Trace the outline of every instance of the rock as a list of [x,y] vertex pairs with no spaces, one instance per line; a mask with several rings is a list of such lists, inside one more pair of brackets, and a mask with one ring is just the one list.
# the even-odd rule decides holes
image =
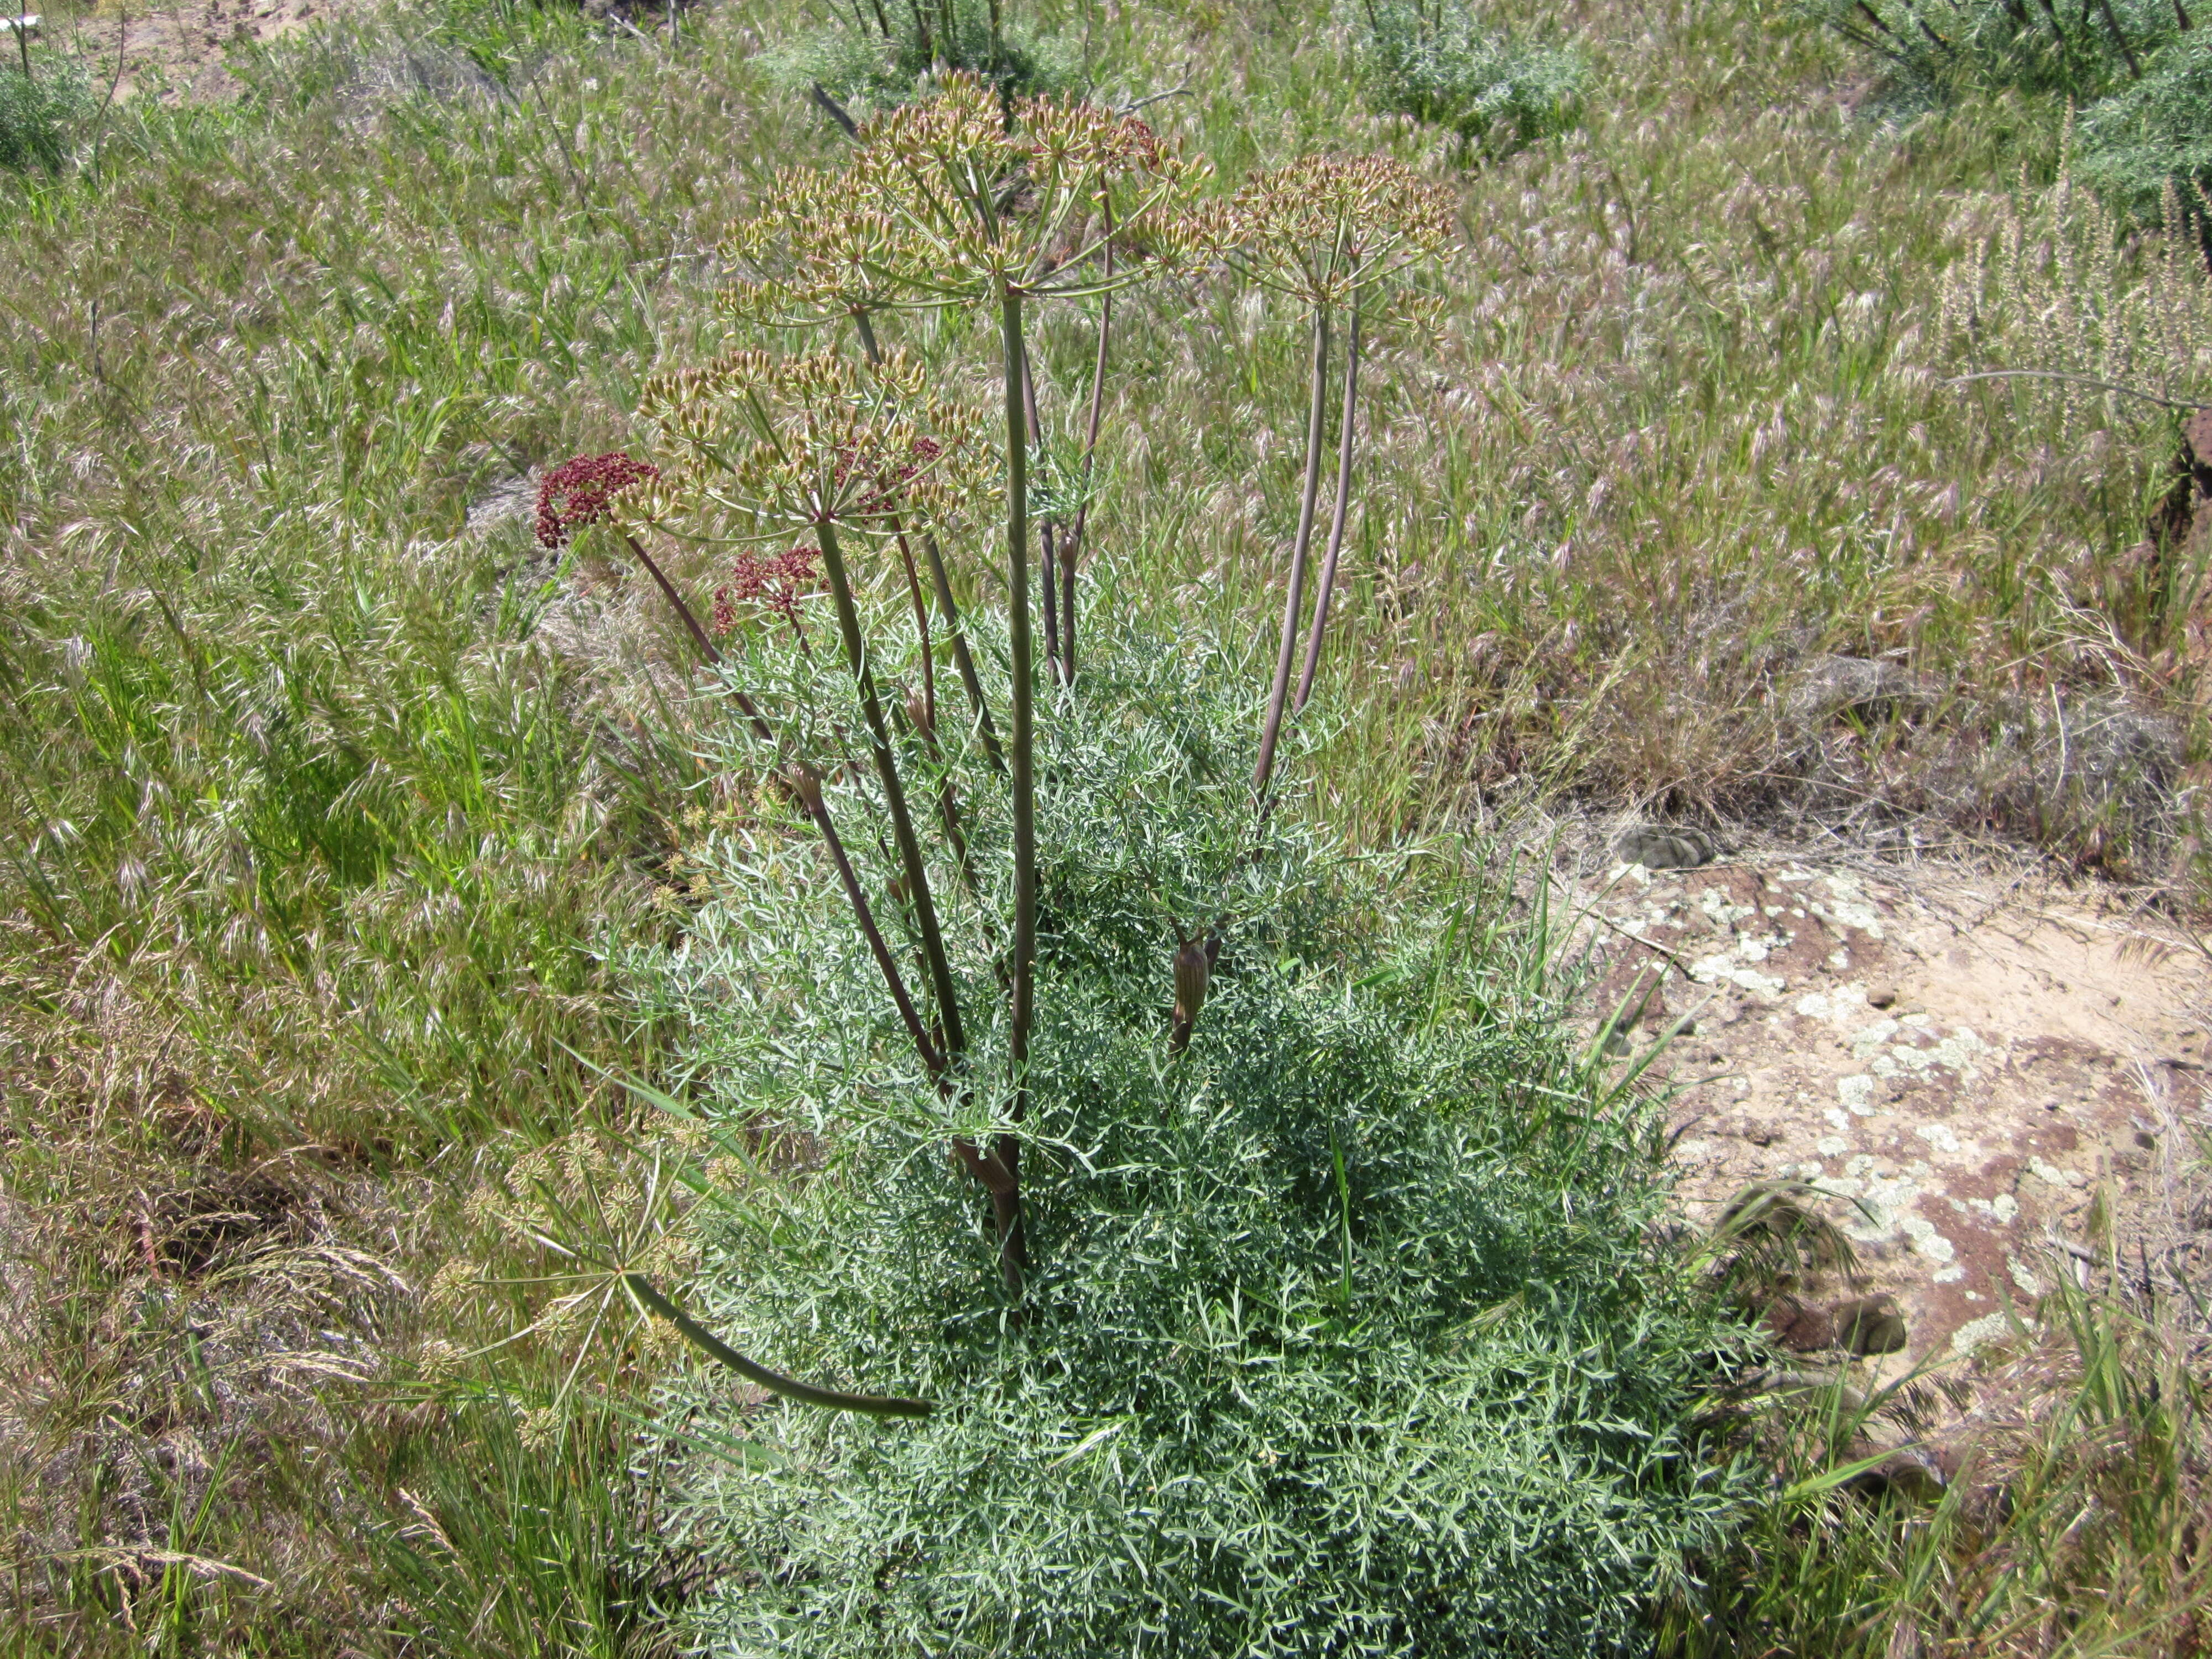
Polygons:
[[1867,1000],[1869,1006],[1877,1010],[1886,1010],[1893,1006],[1899,999],[1899,994],[1895,987],[1886,984],[1878,984],[1869,990]]
[[1778,1295],[1761,1316],[1761,1323],[1778,1346],[1790,1352],[1801,1353],[1820,1352],[1836,1347],[1838,1334],[1834,1319],[1824,1310],[1808,1307],[1793,1296]]
[[1829,1313],[1839,1341],[1855,1356],[1866,1357],[1898,1352],[1907,1346],[1909,1337],[1905,1322],[1898,1311],[1894,1297],[1886,1293],[1837,1304]]
[[1721,851],[1712,837],[1700,830],[1686,828],[1666,830],[1639,826],[1626,831],[1618,841],[1615,852],[1623,862],[1654,870],[1698,868],[1712,861]]
[[1872,1498],[1894,1493],[1923,1503],[1933,1503],[1941,1498],[1948,1482],[1937,1459],[1916,1448],[1900,1448],[1872,1468],[1865,1471],[1845,1484],[1850,1489]]

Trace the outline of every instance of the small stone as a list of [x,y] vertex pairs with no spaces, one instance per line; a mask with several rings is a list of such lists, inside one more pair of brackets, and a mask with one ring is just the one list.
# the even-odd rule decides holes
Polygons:
[[1875,1009],[1886,1010],[1894,1006],[1899,999],[1899,993],[1893,985],[1879,984],[1869,989],[1867,999],[1869,1006]]
[[1638,826],[1622,834],[1615,851],[1623,862],[1654,870],[1698,868],[1712,861],[1721,850],[1711,836],[1694,829],[1685,828],[1668,830]]
[[1792,1352],[1814,1352],[1832,1348],[1837,1345],[1837,1329],[1832,1316],[1821,1310],[1806,1306],[1793,1297],[1781,1294],[1770,1304],[1762,1315],[1762,1323],[1778,1345]]
[[1849,1483],[1850,1488],[1873,1497],[1894,1492],[1918,1502],[1933,1503],[1941,1498],[1947,1482],[1939,1459],[1915,1448],[1902,1448]]
[[1843,1345],[1856,1356],[1863,1357],[1899,1352],[1908,1346],[1908,1329],[1892,1297],[1886,1293],[1838,1304],[1829,1314]]

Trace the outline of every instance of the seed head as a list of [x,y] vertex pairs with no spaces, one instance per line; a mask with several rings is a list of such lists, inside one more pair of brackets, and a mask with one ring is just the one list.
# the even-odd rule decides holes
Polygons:
[[[645,387],[639,413],[652,427],[668,469],[649,489],[623,498],[622,510],[646,513],[665,531],[696,541],[760,544],[829,522],[872,534],[952,520],[995,487],[998,460],[987,418],[971,405],[933,392],[918,362],[895,352],[872,370],[832,353],[786,361],[741,349],[704,368],[655,377]],[[800,571],[789,563],[762,576],[796,581]]]
[[1233,198],[1194,216],[1224,264],[1251,282],[1325,307],[1346,303],[1360,290],[1395,276],[1408,265],[1438,254],[1454,232],[1457,204],[1453,193],[1389,157],[1311,156],[1249,179]]
[[739,618],[739,606],[750,604],[781,617],[795,629],[799,627],[798,602],[814,586],[820,550],[813,546],[793,546],[777,555],[765,556],[749,550],[740,550],[732,561],[730,580],[715,592],[713,624],[717,633],[726,635],[734,629]]
[[[994,91],[979,76],[951,75],[941,95],[890,110],[864,125],[853,161],[834,174],[787,174],[760,213],[731,234],[723,250],[740,277],[724,301],[739,316],[782,325],[833,322],[857,312],[994,301],[1007,289],[1035,296],[1098,291],[1143,275],[1139,252],[1158,260],[1196,247],[1179,210],[1184,188],[1204,167],[1182,157],[1144,122],[1078,100],[1035,98],[1014,105],[1010,126]],[[1131,256],[1109,279],[1100,262],[1110,216],[1116,249]]]

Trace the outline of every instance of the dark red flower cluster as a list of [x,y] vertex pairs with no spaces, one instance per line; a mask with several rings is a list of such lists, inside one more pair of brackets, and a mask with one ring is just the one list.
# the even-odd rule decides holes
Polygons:
[[[855,502],[854,513],[860,518],[884,518],[901,511],[904,488],[926,466],[938,459],[942,449],[933,438],[917,436],[909,442],[913,461],[896,465],[878,465],[870,476],[874,487]],[[842,452],[836,480],[842,485],[855,459],[850,449]]]
[[564,545],[576,529],[605,517],[611,498],[617,492],[642,480],[659,477],[659,469],[617,451],[595,456],[578,456],[544,474],[537,501],[536,535],[540,545],[552,550]]
[[797,629],[799,600],[815,583],[818,547],[795,546],[779,555],[764,556],[747,550],[738,553],[732,565],[732,580],[718,589],[714,596],[714,626],[717,634],[727,634],[737,626],[739,604],[757,604],[781,617]]

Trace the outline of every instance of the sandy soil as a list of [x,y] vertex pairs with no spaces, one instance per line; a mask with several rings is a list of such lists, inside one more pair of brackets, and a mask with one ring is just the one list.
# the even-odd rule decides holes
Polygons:
[[[73,16],[51,9],[44,11],[44,36],[49,45],[76,53],[102,92],[116,70],[118,41],[122,42],[123,66],[115,96],[119,100],[150,92],[170,100],[212,101],[236,95],[241,86],[224,64],[224,53],[234,40],[270,39],[293,33],[359,0],[186,0],[186,3],[149,8],[106,3]],[[0,4],[0,12],[14,15],[15,8]]]

